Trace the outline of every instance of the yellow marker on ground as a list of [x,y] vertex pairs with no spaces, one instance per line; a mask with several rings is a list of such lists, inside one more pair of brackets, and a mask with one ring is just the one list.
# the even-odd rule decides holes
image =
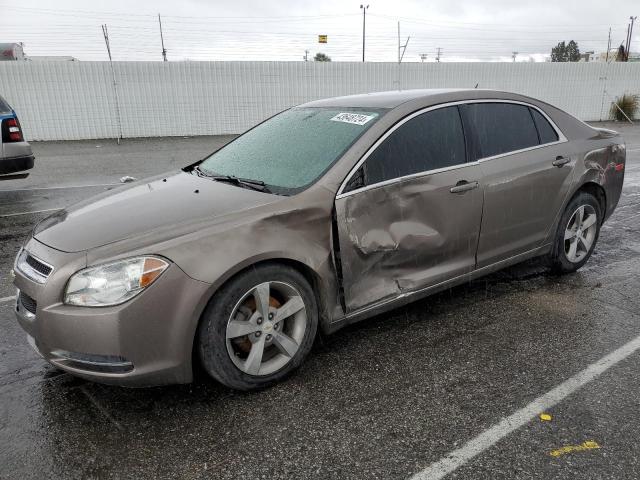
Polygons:
[[539,416],[542,421],[551,421],[552,419],[552,415],[547,413],[541,413]]
[[565,446],[560,448],[552,451],[550,453],[551,456],[556,457],[569,453],[589,450],[594,449],[599,449],[600,447],[598,443],[594,441],[586,441],[579,445]]

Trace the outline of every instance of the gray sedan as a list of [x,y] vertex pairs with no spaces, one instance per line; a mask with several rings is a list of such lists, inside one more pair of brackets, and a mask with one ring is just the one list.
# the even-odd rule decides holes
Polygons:
[[16,258],[17,318],[35,349],[49,362],[76,375],[101,382],[133,386],[190,382],[195,359],[211,376],[229,387],[246,390],[269,386],[292,372],[307,356],[319,328],[325,333],[533,257],[544,256],[555,273],[577,271],[592,254],[602,225],[613,212],[621,195],[626,155],[623,139],[613,131],[592,128],[553,106],[526,96],[487,90],[414,90],[342,97],[312,102],[284,111],[255,127],[203,160],[180,170],[122,187],[59,212],[39,223]]

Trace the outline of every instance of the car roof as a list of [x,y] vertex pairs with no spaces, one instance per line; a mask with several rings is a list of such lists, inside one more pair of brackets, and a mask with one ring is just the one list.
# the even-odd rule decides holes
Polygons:
[[456,101],[468,99],[489,98],[496,98],[520,100],[525,98],[517,94],[495,90],[463,88],[459,89],[419,89],[386,91],[329,98],[313,101],[298,106],[301,107],[345,107],[378,108],[393,108],[408,102],[418,100],[425,101],[432,100],[436,103],[447,101]]

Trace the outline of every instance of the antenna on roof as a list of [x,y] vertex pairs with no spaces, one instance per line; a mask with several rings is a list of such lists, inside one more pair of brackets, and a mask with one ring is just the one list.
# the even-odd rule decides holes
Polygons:
[[477,89],[477,88],[479,84],[480,83],[476,83],[475,87],[473,88],[476,89]]

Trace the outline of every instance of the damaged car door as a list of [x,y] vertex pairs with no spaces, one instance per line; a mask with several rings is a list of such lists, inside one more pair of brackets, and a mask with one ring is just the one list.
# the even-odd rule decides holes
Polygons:
[[458,105],[426,108],[401,120],[371,147],[345,180],[337,195],[335,205],[345,302],[348,313],[378,301],[425,288],[474,270],[483,201],[483,188],[481,172],[477,164],[468,162],[465,132]]

